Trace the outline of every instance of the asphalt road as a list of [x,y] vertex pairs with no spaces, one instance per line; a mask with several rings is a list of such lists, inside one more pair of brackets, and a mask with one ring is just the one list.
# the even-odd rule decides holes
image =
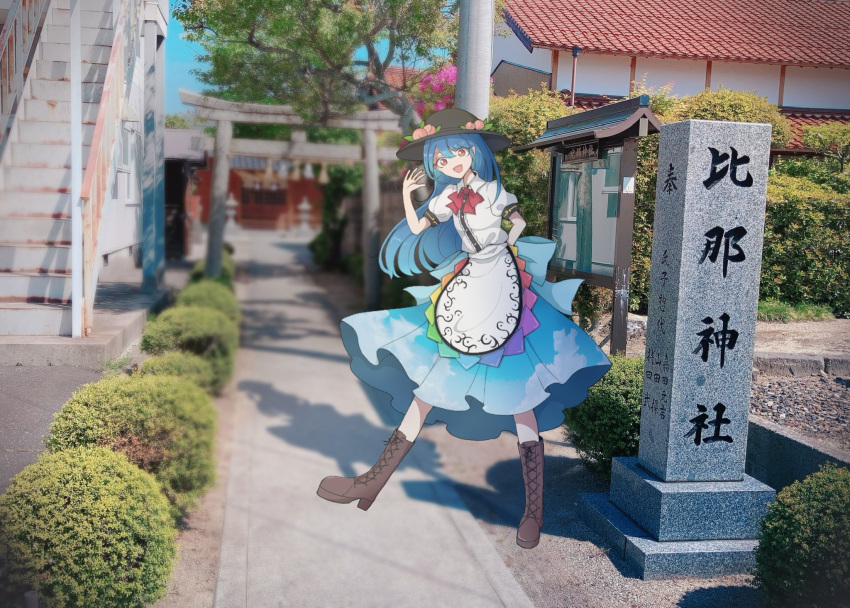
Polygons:
[[55,366],[51,367],[0,367],[0,493],[4,493],[10,483],[11,478],[28,465],[35,462],[44,448],[43,438],[48,432],[54,413],[58,412],[76,389],[84,384],[98,380],[102,374],[96,371],[79,368]]

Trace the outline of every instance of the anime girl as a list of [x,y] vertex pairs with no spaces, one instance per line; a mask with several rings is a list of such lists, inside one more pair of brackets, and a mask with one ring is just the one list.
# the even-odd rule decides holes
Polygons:
[[[611,363],[593,341],[567,317],[579,281],[547,282],[544,277],[556,243],[537,237],[518,238],[526,225],[514,196],[503,189],[494,153],[510,145],[509,140],[463,109],[448,109],[435,112],[397,153],[400,159],[423,162],[423,167],[409,171],[403,183],[405,217],[390,233],[380,249],[380,267],[392,277],[429,271],[440,282],[437,286],[408,288],[418,304],[407,308],[362,313],[345,318],[340,325],[344,344],[352,359],[351,369],[361,380],[391,395],[393,407],[405,415],[377,462],[367,473],[354,477],[326,477],[320,484],[317,495],[332,502],[347,503],[357,500],[360,509],[367,510],[411,447],[424,424],[442,421],[450,433],[463,439],[482,440],[496,437],[503,431],[516,432],[527,501],[517,533],[517,544],[528,549],[538,545],[543,511],[543,441],[538,432],[554,428],[563,422],[563,410],[584,401],[587,389],[609,369]],[[433,194],[417,209],[411,197],[426,174],[434,182]],[[502,229],[503,218],[513,223],[508,233]]]

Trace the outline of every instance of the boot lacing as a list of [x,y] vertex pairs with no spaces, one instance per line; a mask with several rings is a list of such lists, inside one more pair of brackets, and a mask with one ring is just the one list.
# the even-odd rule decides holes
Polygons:
[[395,454],[401,446],[403,440],[395,433],[387,442],[387,447],[380,458],[369,471],[354,478],[354,485],[365,484],[375,480],[381,473],[386,466],[390,464],[393,459]]
[[539,522],[543,520],[540,514],[542,494],[538,489],[541,483],[538,472],[540,463],[536,457],[537,453],[536,446],[532,445],[528,446],[522,445],[522,449],[525,451],[523,461],[525,465],[526,481],[526,517],[530,517]]

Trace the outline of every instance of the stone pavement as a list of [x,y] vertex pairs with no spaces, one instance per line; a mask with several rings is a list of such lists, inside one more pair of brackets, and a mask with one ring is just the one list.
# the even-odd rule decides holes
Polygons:
[[250,247],[250,283],[239,288],[244,320],[235,383],[236,414],[215,605],[220,608],[288,606],[528,606],[532,604],[442,472],[434,442],[421,437],[368,512],[324,500],[315,495],[319,483],[326,475],[362,473],[375,462],[400,417],[381,410],[349,369],[349,359],[341,343],[335,317],[323,291],[306,276],[309,254],[303,242],[285,241],[272,232],[251,232],[236,246],[237,256]]

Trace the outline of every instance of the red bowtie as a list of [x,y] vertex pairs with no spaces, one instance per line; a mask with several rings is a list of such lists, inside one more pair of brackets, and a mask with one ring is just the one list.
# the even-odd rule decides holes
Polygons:
[[482,196],[467,186],[448,196],[452,202],[447,206],[456,214],[463,212],[471,214],[475,214],[475,207],[485,199]]

